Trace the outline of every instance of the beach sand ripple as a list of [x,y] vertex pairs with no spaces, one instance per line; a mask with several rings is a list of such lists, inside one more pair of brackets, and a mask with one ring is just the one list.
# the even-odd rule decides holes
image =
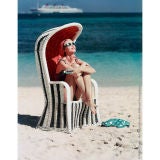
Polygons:
[[52,131],[43,131],[39,129],[35,129],[36,125],[41,114],[43,110],[44,99],[41,87],[19,87],[18,92],[18,159],[21,160],[64,160],[107,160],[137,160],[141,159],[142,151],[141,124],[141,95],[139,87],[113,87],[99,88],[99,101],[101,120],[105,121],[111,118],[121,118],[130,122],[130,127],[122,128],[94,126],[84,127],[82,129],[78,129],[74,130],[72,134],[67,134],[62,132]]

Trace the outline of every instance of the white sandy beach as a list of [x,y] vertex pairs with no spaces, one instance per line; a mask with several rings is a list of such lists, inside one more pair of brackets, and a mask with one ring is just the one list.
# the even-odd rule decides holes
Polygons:
[[43,131],[39,129],[35,129],[37,121],[43,110],[43,93],[41,87],[19,87],[18,90],[18,159],[21,160],[98,160],[140,160],[142,153],[142,135],[141,130],[142,126],[141,119],[141,95],[139,87],[99,87],[99,101],[101,120],[105,121],[111,118],[121,118],[130,122],[130,127],[128,128],[103,127],[99,126],[95,126],[85,127],[81,129],[77,129],[71,134],[67,134],[62,132],[50,131]]

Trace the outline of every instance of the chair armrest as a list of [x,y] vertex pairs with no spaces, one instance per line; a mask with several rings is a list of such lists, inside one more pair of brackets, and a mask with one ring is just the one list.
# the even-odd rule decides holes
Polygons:
[[60,84],[64,85],[67,89],[70,89],[69,85],[67,85],[69,84],[64,81],[50,81],[49,84]]
[[69,83],[67,83],[64,81],[50,81],[49,84],[62,84],[66,89],[66,101],[67,103],[71,103],[70,96],[71,98],[71,93],[70,88],[68,84]]
[[[67,103],[71,103],[71,98],[70,100],[71,94],[70,88],[68,84],[69,83],[67,83],[64,81],[50,81],[49,84],[62,84],[66,89],[66,101]],[[94,94],[94,98],[98,100],[98,86],[97,82],[93,79],[91,79],[91,81],[94,91],[93,89]]]
[[[63,85],[66,89],[66,110],[67,124],[68,128],[67,126],[68,133],[71,133],[71,115],[72,111],[71,113],[72,108],[71,107],[73,102],[74,104],[74,101],[71,101],[71,93],[69,85],[64,81],[50,81],[49,84],[51,85],[58,84]],[[98,87],[97,82],[93,79],[91,79],[92,87],[94,95],[94,98],[96,98],[96,104],[98,104],[98,98],[97,100],[98,96]],[[97,107],[97,111],[98,119],[100,119],[99,115],[99,111]]]
[[94,87],[94,98],[98,99],[98,86],[97,82],[93,79],[91,79],[92,86]]
[[71,133],[71,103],[72,105],[71,98],[71,93],[69,85],[67,83],[63,81],[51,81],[49,82],[50,86],[52,83],[53,85],[56,84],[54,85],[58,84],[62,84],[66,89],[66,110],[67,112],[66,111],[68,121],[67,122],[68,129],[68,133]]

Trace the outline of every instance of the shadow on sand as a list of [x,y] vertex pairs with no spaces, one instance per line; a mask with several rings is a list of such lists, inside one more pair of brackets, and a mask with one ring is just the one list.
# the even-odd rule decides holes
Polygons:
[[40,117],[38,116],[24,115],[22,115],[18,114],[18,123],[22,125],[26,125],[32,127],[32,128],[36,128],[37,124],[38,124],[38,121]]

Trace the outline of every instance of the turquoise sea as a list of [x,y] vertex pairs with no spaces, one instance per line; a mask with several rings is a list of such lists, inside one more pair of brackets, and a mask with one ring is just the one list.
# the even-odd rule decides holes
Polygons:
[[134,13],[83,13],[81,14],[55,14],[51,15],[21,14],[18,15],[18,86],[40,86],[40,80],[36,70],[35,60],[34,53],[34,45],[36,40],[41,33],[48,29],[72,22],[77,22],[82,24],[83,28],[82,34],[81,34],[76,43],[77,47],[77,51],[76,55],[80,58],[86,61],[96,69],[96,73],[91,76],[97,81],[99,86],[140,86],[142,83],[142,14]]

